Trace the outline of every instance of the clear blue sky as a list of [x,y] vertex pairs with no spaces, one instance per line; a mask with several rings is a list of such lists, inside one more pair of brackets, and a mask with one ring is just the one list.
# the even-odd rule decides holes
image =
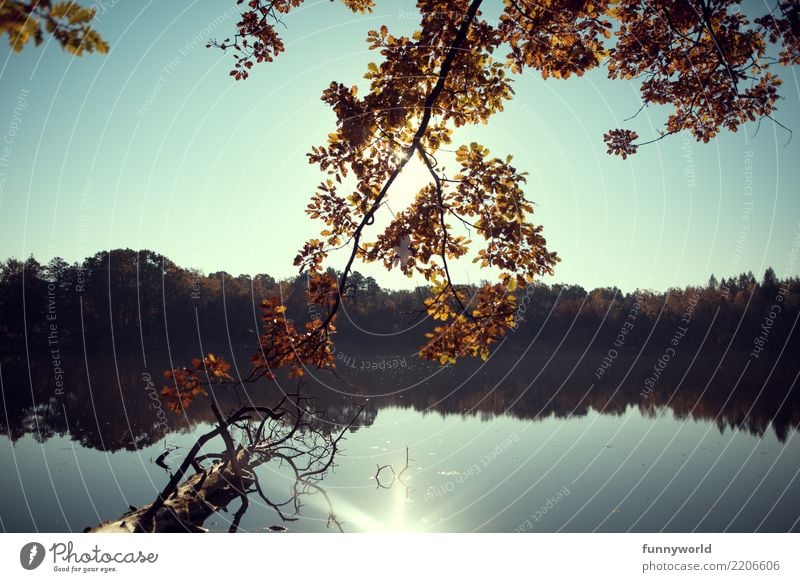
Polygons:
[[[323,142],[335,119],[318,97],[329,82],[360,83],[367,63],[378,56],[366,50],[365,33],[385,22],[393,32],[409,32],[415,25],[413,1],[381,0],[372,16],[353,16],[339,3],[311,0],[285,19],[287,51],[273,63],[256,67],[249,81],[236,83],[228,75],[233,58],[204,46],[207,39],[231,34],[236,17],[234,0],[199,0],[186,4],[104,0],[96,26],[112,46],[110,54],[73,58],[52,44],[11,54],[4,36],[0,56],[0,155],[5,145],[5,167],[0,164],[0,258],[33,254],[42,261],[58,254],[71,262],[101,250],[120,247],[145,248],[163,253],[181,265],[211,272],[293,274],[292,259],[303,241],[319,232],[302,211],[321,176],[304,157],[311,145]],[[663,111],[645,111],[633,123],[622,122],[640,106],[634,85],[606,79],[602,70],[575,80],[543,80],[531,72],[517,79],[515,100],[488,124],[456,133],[456,143],[479,141],[498,154],[514,154],[517,166],[530,172],[528,196],[538,204],[536,221],[544,225],[549,246],[563,257],[553,281],[576,282],[588,287],[611,285],[661,289],[706,281],[712,271],[719,277],[751,269],[759,277],[769,264],[784,276],[793,238],[800,232],[800,134],[785,148],[788,133],[766,121],[754,138],[755,125],[703,145],[677,136],[647,147],[628,161],[606,155],[601,135],[612,127],[630,127],[649,137],[661,126]],[[797,68],[782,71],[785,82],[778,120],[800,133]],[[391,288],[409,283],[404,278],[357,266]],[[454,269],[459,279],[479,280],[481,272],[467,264]],[[752,196],[744,172],[751,164]]]

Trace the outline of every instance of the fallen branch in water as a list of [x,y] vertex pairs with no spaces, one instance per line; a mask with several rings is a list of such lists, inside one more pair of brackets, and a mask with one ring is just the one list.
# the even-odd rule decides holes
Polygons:
[[[301,507],[300,496],[321,493],[329,508],[328,525],[334,524],[341,532],[341,523],[334,513],[331,501],[318,483],[333,466],[341,441],[363,410],[361,405],[350,421],[336,434],[331,433],[327,425],[319,422],[318,412],[310,409],[310,400],[298,393],[285,398],[276,409],[264,407],[244,407],[226,416],[216,409],[218,422],[214,429],[199,437],[165,487],[153,502],[138,508],[133,507],[119,518],[85,530],[92,533],[139,532],[206,532],[203,523],[214,513],[226,510],[233,501],[240,498],[243,502],[232,519],[229,531],[238,531],[240,522],[250,505],[249,494],[255,494],[277,513],[284,522],[296,521]],[[290,468],[295,476],[287,499],[278,503],[266,496],[258,480],[256,468],[273,459]],[[200,454],[206,444],[217,436],[223,439],[225,452]],[[231,428],[239,429],[242,437],[236,443]],[[286,530],[283,526],[272,526],[265,529],[272,531]],[[215,461],[205,469],[202,463],[211,459]],[[196,472],[186,479],[185,474],[193,468]]]

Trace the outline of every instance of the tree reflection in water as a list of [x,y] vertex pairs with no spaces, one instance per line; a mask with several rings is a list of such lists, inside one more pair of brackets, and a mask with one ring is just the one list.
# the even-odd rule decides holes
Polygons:
[[[27,435],[41,442],[62,435],[84,448],[107,453],[120,450],[136,451],[162,442],[168,450],[185,435],[203,441],[178,461],[165,463],[175,469],[157,485],[170,481],[153,503],[139,507],[102,527],[120,530],[194,531],[213,526],[208,517],[224,509],[237,508],[225,526],[236,531],[248,509],[252,516],[265,507],[273,509],[290,529],[300,513],[303,499],[313,495],[319,501],[330,528],[342,527],[320,483],[332,468],[339,440],[345,432],[369,428],[382,408],[393,407],[446,416],[477,417],[488,422],[502,417],[535,422],[550,418],[577,419],[594,411],[607,416],[621,416],[634,407],[643,418],[667,415],[716,425],[721,433],[731,429],[760,437],[771,431],[783,443],[800,424],[800,404],[796,384],[800,363],[788,350],[777,358],[763,358],[749,364],[739,353],[722,356],[714,350],[701,350],[695,357],[676,360],[662,375],[656,390],[642,397],[642,387],[659,353],[622,353],[599,381],[594,372],[605,353],[515,353],[509,348],[484,365],[467,363],[451,369],[412,363],[407,368],[366,373],[343,365],[338,379],[326,378],[324,382],[307,379],[302,394],[284,394],[286,383],[248,387],[246,394],[226,389],[209,392],[214,406],[192,406],[184,416],[170,413],[162,423],[144,381],[141,355],[97,351],[88,359],[82,353],[63,356],[67,378],[63,396],[54,395],[52,365],[44,358],[6,357],[0,364],[1,393],[0,430],[13,443]],[[403,471],[402,456],[378,472],[378,487],[392,483],[399,503],[408,497],[406,488],[391,478]],[[258,468],[275,476],[279,470],[289,476],[287,496],[277,499],[274,479],[258,481]],[[157,352],[148,354],[149,370],[167,369],[169,360]],[[353,528],[363,508],[341,506]],[[348,350],[364,360],[374,357],[365,346]],[[91,521],[111,518],[125,510],[126,501],[120,507]],[[149,491],[137,504],[157,496]],[[393,353],[412,354],[404,348]]]
[[[431,414],[476,416],[488,420],[502,416],[534,421],[550,417],[576,418],[595,410],[607,415],[621,415],[633,405],[646,417],[670,412],[679,418],[716,423],[721,432],[732,427],[759,436],[771,429],[783,443],[792,428],[800,426],[800,401],[793,386],[800,364],[788,351],[780,358],[749,363],[737,354],[699,353],[696,358],[680,360],[665,371],[656,390],[643,398],[642,387],[658,354],[620,355],[612,369],[598,382],[593,375],[603,354],[587,353],[580,359],[570,354],[537,353],[525,357],[501,354],[484,365],[466,362],[453,369],[421,364],[394,371],[364,373],[342,366],[339,379],[307,380],[303,393],[316,398],[316,407],[325,411],[325,420],[336,425],[346,425],[366,400],[358,426],[370,426],[382,407],[404,407]],[[69,377],[64,396],[55,396],[50,364],[44,359],[9,358],[0,363],[3,383],[0,431],[14,441],[28,434],[43,442],[56,435],[65,435],[84,447],[104,451],[137,450],[168,439],[173,434],[190,433],[203,424],[214,425],[218,422],[209,406],[192,406],[182,415],[168,414],[165,422],[161,422],[142,380],[141,354],[97,354],[85,362],[82,354],[63,358],[69,365]],[[211,392],[222,410],[235,410],[245,405],[276,406],[285,393],[285,381],[274,385],[249,385],[246,395],[228,389]],[[168,368],[166,358],[148,354],[151,369]]]

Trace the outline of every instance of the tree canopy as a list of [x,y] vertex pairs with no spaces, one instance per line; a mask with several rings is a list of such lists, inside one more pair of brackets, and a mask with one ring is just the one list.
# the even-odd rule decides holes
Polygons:
[[90,25],[97,11],[96,7],[85,7],[74,1],[53,2],[49,0],[34,0],[27,2],[20,0],[5,0],[0,3],[0,36],[6,33],[13,51],[20,52],[31,39],[38,46],[45,40],[45,33],[50,35],[67,51],[80,57],[85,52],[93,52],[108,53],[109,46]]

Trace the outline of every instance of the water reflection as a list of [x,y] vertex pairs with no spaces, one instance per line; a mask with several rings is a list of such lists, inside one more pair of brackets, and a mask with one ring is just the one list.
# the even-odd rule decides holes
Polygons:
[[[650,530],[666,527],[689,532],[699,516],[706,531],[769,529],[782,532],[797,527],[798,508],[792,497],[800,464],[793,432],[800,424],[796,383],[800,362],[786,356],[779,360],[750,361],[737,355],[694,354],[665,368],[653,390],[644,389],[659,354],[622,353],[598,378],[596,371],[605,354],[500,352],[487,362],[448,368],[422,364],[400,346],[389,359],[360,346],[339,346],[351,359],[368,365],[340,366],[338,375],[307,376],[303,390],[317,413],[290,444],[295,452],[247,458],[246,481],[217,493],[213,504],[164,529],[277,530],[284,526],[305,531],[345,530],[532,531]],[[178,475],[196,440],[219,423],[208,398],[197,400],[183,416],[164,411],[154,395],[161,387],[160,371],[188,358],[163,351],[146,354],[94,353],[87,362],[81,353],[62,357],[65,389],[58,395],[51,360],[6,356],[0,365],[3,396],[0,429],[16,446],[2,464],[6,472],[18,462],[17,477],[7,473],[3,486],[20,484],[22,496],[9,495],[0,504],[4,527],[14,530],[79,530],[109,520],[123,521],[158,500],[173,477],[185,480],[212,469],[230,451],[218,434],[203,450],[198,464]],[[247,392],[221,388],[212,394],[224,415],[246,407],[277,406],[297,384],[285,380],[251,387]],[[327,464],[331,441],[346,432],[346,452],[336,452],[341,470],[332,478],[327,468],[308,479],[303,473]],[[237,444],[259,451],[259,415],[233,429]],[[751,501],[757,491],[781,504],[760,512]],[[59,467],[75,463],[78,469],[68,486],[59,481]],[[40,506],[24,510],[25,490]],[[552,510],[553,495],[569,490]],[[729,503],[716,503],[721,493],[733,498]],[[107,456],[112,451],[132,451],[125,456]],[[273,426],[274,437],[286,428]]]
[[[682,419],[712,422],[722,431],[732,427],[759,436],[772,429],[782,443],[792,428],[800,426],[800,400],[791,388],[800,368],[800,361],[785,356],[779,361],[750,362],[734,354],[722,359],[698,354],[693,361],[674,365],[663,373],[656,389],[648,394],[643,388],[654,363],[653,355],[622,354],[599,380],[594,373],[603,354],[512,355],[501,353],[485,364],[465,363],[453,368],[443,368],[405,356],[403,367],[380,367],[370,370],[340,366],[337,376],[316,373],[306,378],[306,390],[316,398],[332,426],[346,424],[362,401],[367,403],[356,426],[370,426],[379,410],[386,407],[412,408],[425,414],[474,415],[488,421],[499,416],[530,420],[584,417],[591,409],[606,415],[622,415],[630,407],[638,408],[645,416],[655,416],[667,411]],[[144,367],[141,353],[115,354],[96,354],[87,362],[81,354],[63,358],[67,374],[63,394],[57,394],[52,365],[46,358],[5,357],[0,364],[3,386],[0,431],[14,441],[29,433],[42,442],[56,435],[65,436],[85,447],[106,451],[135,450],[157,443],[171,434],[188,433],[198,424],[215,422],[211,409],[200,401],[180,416],[163,409],[157,394],[164,382],[160,372],[171,364],[167,353],[150,354]],[[274,384],[266,383],[250,386],[246,391],[218,388],[215,393],[222,409],[230,410],[245,404],[270,406],[294,390],[294,383],[284,380]],[[383,356],[369,355],[361,349],[360,361],[379,362]]]

